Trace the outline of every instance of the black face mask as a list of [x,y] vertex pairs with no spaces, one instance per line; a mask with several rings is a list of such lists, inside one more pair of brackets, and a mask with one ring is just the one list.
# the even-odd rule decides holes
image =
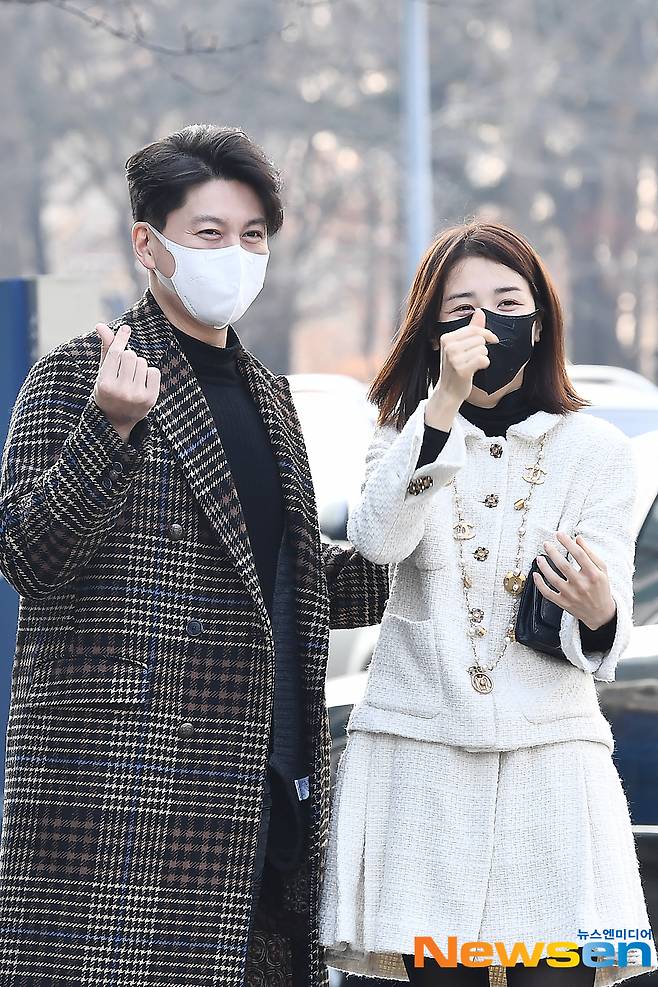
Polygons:
[[[485,326],[498,336],[500,342],[487,344],[487,353],[491,364],[486,368],[480,369],[473,375],[473,384],[490,395],[509,383],[530,359],[533,350],[532,332],[539,310],[523,315],[515,316],[498,313],[483,309],[485,316]],[[468,325],[473,317],[473,312],[466,316],[452,321],[439,322],[435,323],[441,331],[451,331]]]

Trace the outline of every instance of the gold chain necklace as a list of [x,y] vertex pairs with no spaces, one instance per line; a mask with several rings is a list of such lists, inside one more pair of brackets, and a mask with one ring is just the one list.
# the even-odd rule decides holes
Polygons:
[[[546,437],[545,433],[541,438],[537,459],[534,465],[525,468],[521,477],[531,485],[528,495],[514,502],[514,509],[522,512],[518,535],[517,549],[514,568],[506,573],[503,580],[504,589],[515,599],[509,615],[502,650],[492,665],[484,666],[479,662],[476,646],[476,640],[485,636],[487,631],[482,622],[485,615],[483,610],[471,606],[469,591],[473,586],[472,576],[467,572],[464,560],[463,542],[475,537],[475,526],[466,520],[458,493],[455,477],[452,481],[454,510],[457,520],[453,527],[453,536],[458,541],[462,589],[471,626],[468,631],[475,662],[468,670],[473,688],[480,693],[491,693],[494,682],[488,673],[495,668],[505,655],[508,645],[514,638],[515,623],[518,610],[519,600],[525,584],[526,578],[522,571],[523,540],[526,532],[526,522],[534,487],[544,482],[546,471],[541,468]],[[488,557],[488,550],[479,546],[473,553],[476,560],[483,561]]]

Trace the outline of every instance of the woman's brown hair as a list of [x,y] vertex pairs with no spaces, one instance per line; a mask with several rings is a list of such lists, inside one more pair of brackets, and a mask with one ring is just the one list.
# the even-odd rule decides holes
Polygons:
[[393,424],[400,431],[430,387],[437,384],[440,368],[440,351],[430,346],[442,333],[436,326],[448,274],[457,262],[471,256],[482,257],[505,265],[520,274],[529,284],[535,301],[542,330],[524,374],[524,385],[533,408],[551,413],[565,413],[583,408],[589,403],[577,394],[567,375],[565,360],[564,325],[562,308],[551,277],[536,251],[520,234],[499,223],[468,223],[447,229],[438,235],[421,261],[408,296],[406,314],[390,353],[371,386],[368,397],[379,407],[378,424]]

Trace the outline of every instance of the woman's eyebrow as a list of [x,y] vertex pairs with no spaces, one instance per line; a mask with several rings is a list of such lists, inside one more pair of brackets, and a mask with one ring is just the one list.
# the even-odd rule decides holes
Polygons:
[[[450,295],[445,300],[446,303],[457,299],[470,298],[474,297],[474,292],[463,292]],[[514,291],[522,291],[521,287],[517,286],[506,286],[494,289],[494,294],[498,295]]]
[[456,299],[467,298],[472,298],[475,294],[472,292],[465,292],[453,294],[449,296],[445,299],[446,303]]

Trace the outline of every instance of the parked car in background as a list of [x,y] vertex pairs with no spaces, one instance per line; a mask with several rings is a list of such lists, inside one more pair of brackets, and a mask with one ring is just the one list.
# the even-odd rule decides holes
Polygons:
[[[349,376],[333,374],[290,374],[288,379],[306,443],[318,510],[321,533],[328,540],[345,543],[348,513],[360,494],[365,472],[365,457],[376,421],[377,409],[367,400],[367,386]],[[360,671],[368,665],[377,639],[379,628],[375,626],[350,630],[332,630],[330,634],[328,666],[328,677]]]
[[650,380],[640,373],[624,368],[606,365],[592,364],[568,364],[568,371],[570,379],[578,386],[586,387],[590,385],[607,385],[620,386],[635,391],[658,392],[658,387]]
[[593,365],[570,365],[568,369],[569,375],[579,394],[592,402],[592,406],[584,409],[583,413],[596,415],[612,422],[629,436],[634,436],[658,429],[658,386],[640,374],[623,368]]
[[338,541],[345,540],[348,514],[349,510],[359,497],[364,476],[366,453],[375,424],[377,409],[367,400],[367,386],[347,375],[331,374],[291,374],[288,378],[307,447],[315,491],[321,530],[327,537]]
[[636,550],[634,584],[634,620],[636,625],[658,624],[658,430],[639,435],[632,439],[638,484],[634,518],[634,526],[636,534]]

